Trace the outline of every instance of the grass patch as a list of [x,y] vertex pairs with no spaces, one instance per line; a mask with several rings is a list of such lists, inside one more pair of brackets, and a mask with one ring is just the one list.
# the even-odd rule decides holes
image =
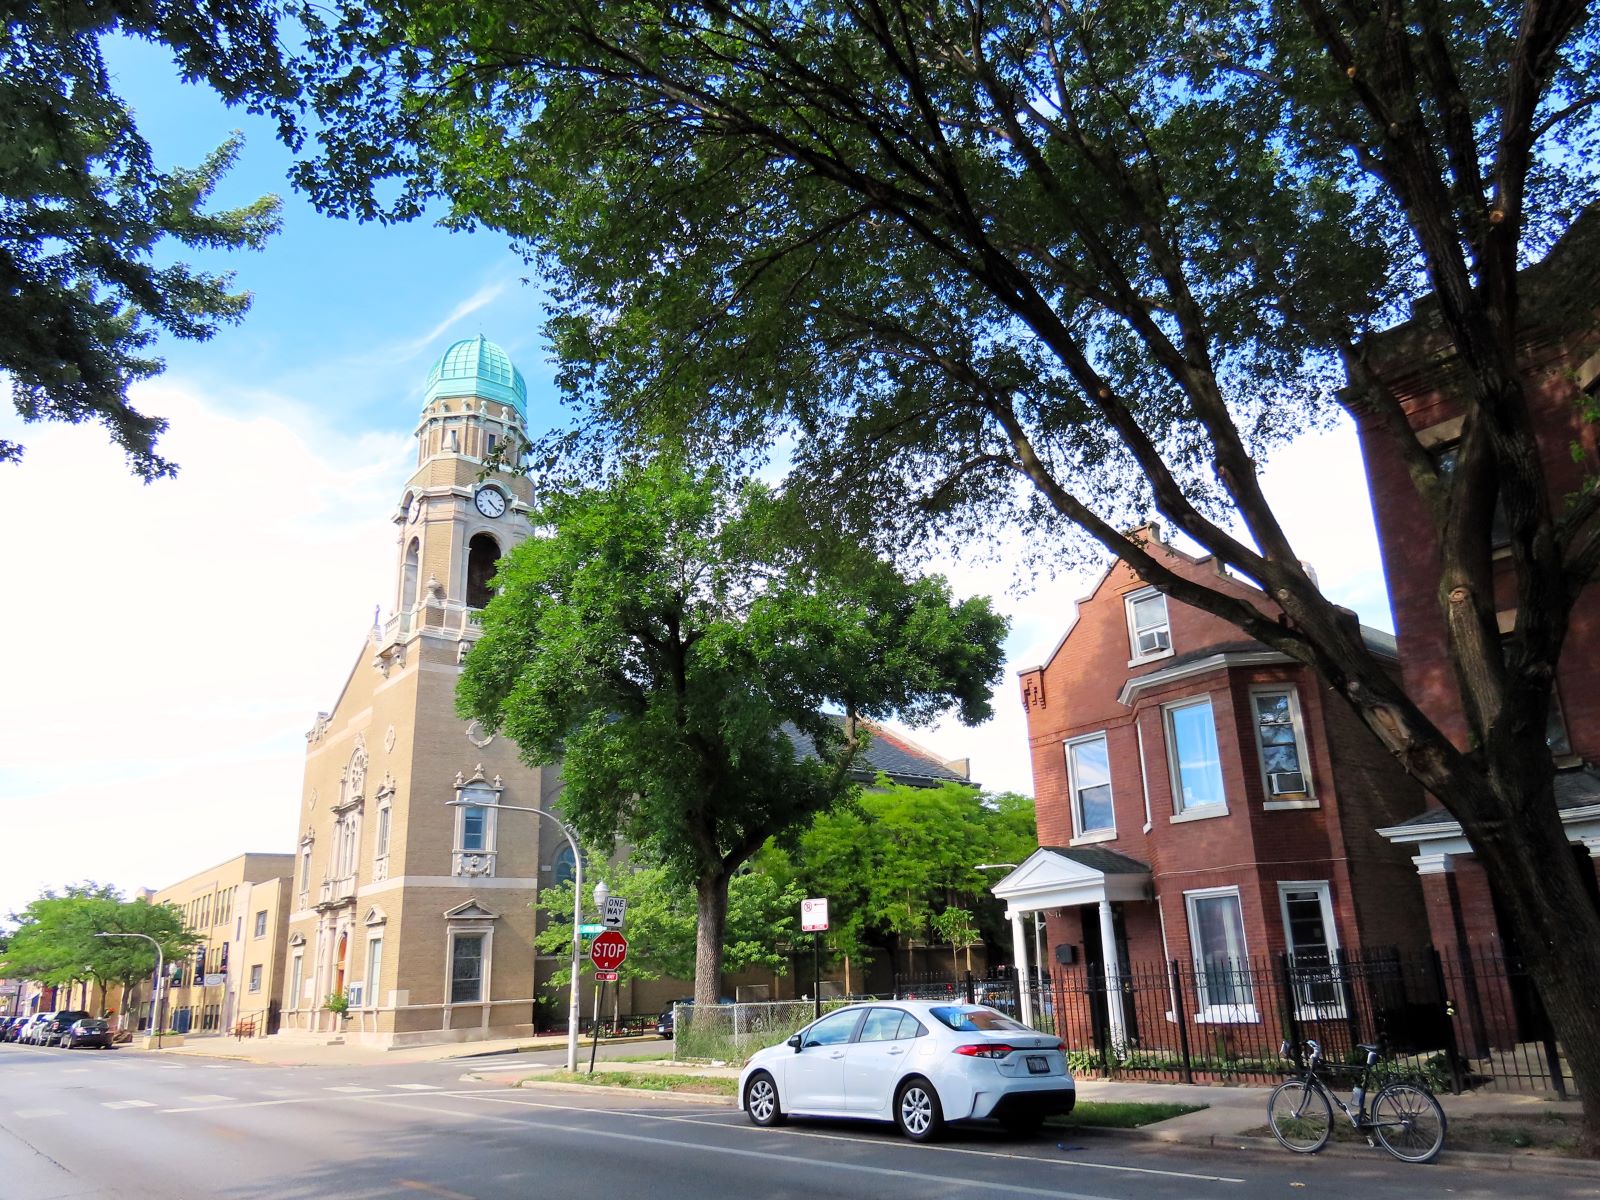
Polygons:
[[680,1074],[603,1070],[593,1074],[560,1070],[529,1077],[525,1082],[538,1083],[573,1083],[602,1087],[622,1087],[656,1091],[668,1091],[702,1095],[733,1096],[737,1090],[737,1079]]
[[1086,1101],[1078,1103],[1070,1114],[1048,1119],[1050,1124],[1073,1128],[1137,1128],[1209,1108],[1204,1104],[1187,1104],[1164,1102],[1106,1102]]

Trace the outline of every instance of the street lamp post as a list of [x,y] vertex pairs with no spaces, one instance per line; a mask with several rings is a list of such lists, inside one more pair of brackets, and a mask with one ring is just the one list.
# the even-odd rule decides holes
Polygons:
[[[554,821],[562,831],[573,852],[575,865],[571,959],[571,976],[569,994],[569,1021],[566,1069],[575,1073],[577,1064],[580,1011],[579,983],[581,950],[582,885],[583,881],[582,855],[575,837],[570,828],[552,813],[539,808],[502,804],[494,804],[496,810],[525,812]],[[451,807],[474,806],[471,801],[458,797],[447,802]]]
[[159,1017],[159,1006],[163,991],[164,975],[164,956],[159,942],[151,935],[140,933],[99,932],[93,935],[98,938],[139,938],[150,942],[155,948],[157,959],[156,972],[153,986],[151,1023],[158,1050],[161,1046],[161,1025]]

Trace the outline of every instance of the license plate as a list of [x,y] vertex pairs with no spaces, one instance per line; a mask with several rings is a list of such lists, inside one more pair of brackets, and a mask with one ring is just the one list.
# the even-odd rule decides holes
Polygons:
[[1050,1069],[1048,1059],[1043,1055],[1028,1055],[1026,1060],[1029,1072],[1033,1074],[1048,1074]]

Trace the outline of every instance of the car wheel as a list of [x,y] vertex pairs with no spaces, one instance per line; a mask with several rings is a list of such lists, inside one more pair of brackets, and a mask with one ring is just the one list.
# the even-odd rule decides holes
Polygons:
[[934,1140],[943,1132],[944,1120],[938,1096],[931,1083],[920,1077],[913,1077],[901,1085],[895,1100],[895,1122],[902,1133],[912,1141],[925,1142]]
[[783,1124],[786,1118],[782,1110],[775,1082],[770,1074],[763,1071],[752,1076],[745,1088],[745,1108],[750,1121],[757,1126],[768,1127]]

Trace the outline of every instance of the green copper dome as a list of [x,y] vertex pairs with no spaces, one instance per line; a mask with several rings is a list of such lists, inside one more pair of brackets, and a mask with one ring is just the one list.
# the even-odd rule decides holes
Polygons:
[[525,419],[526,415],[527,391],[524,379],[501,347],[481,336],[460,340],[451,345],[434,364],[428,376],[424,407],[443,397],[476,397],[511,406]]

